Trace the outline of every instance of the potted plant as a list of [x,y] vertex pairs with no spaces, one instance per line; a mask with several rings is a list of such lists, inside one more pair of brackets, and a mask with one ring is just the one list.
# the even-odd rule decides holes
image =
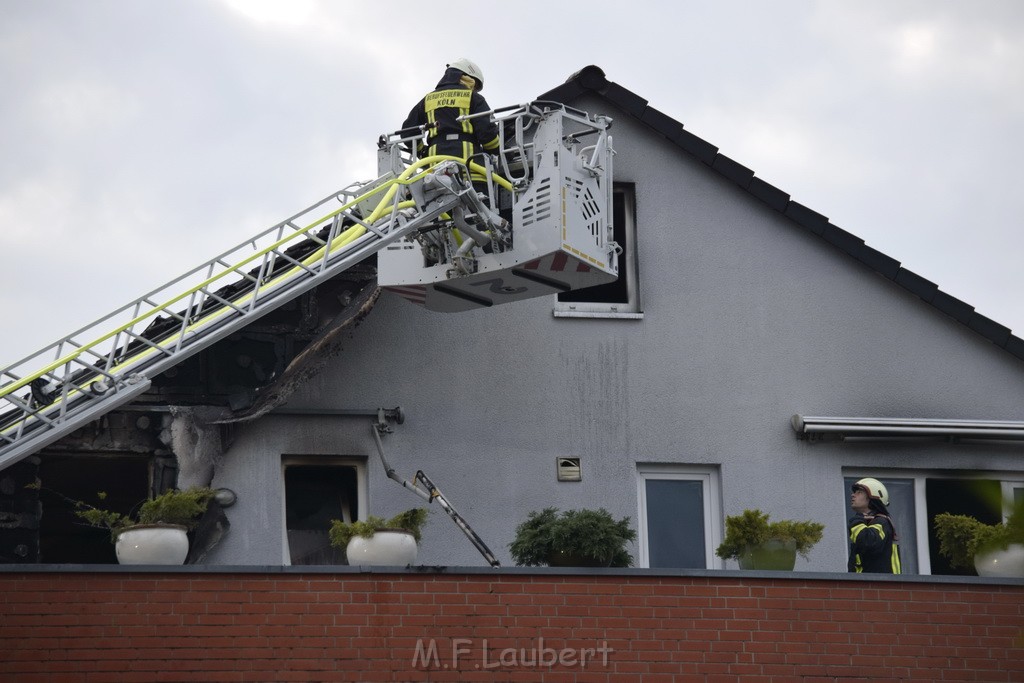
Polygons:
[[807,560],[810,549],[822,539],[824,524],[808,521],[795,521],[787,520],[771,522],[769,515],[758,510],[748,510],[739,515],[726,517],[726,533],[724,541],[717,547],[716,554],[723,559],[736,559],[741,569],[759,569],[790,570],[794,569],[797,552]]
[[951,568],[975,568],[979,576],[1012,577],[1024,577],[1024,503],[1017,503],[1005,523],[992,525],[981,522],[972,516],[942,513],[935,516],[934,527],[939,543],[939,554],[949,559]]
[[[75,514],[92,525],[110,530],[119,564],[183,564],[187,556],[189,547],[187,532],[196,526],[216,492],[212,489],[204,487],[192,487],[184,490],[171,489],[141,504],[134,517],[103,509],[81,501],[75,501]],[[106,496],[101,492],[98,497],[103,500]]]
[[627,567],[633,565],[633,557],[624,546],[636,538],[636,533],[630,526],[630,517],[616,521],[605,508],[596,509],[569,510],[559,513],[558,508],[550,507],[539,511],[530,512],[526,520],[517,526],[514,541],[508,546],[516,565],[535,566],[545,564],[552,566]]
[[428,510],[424,508],[413,508],[388,519],[370,515],[366,519],[347,523],[341,520],[332,520],[329,536],[332,546],[344,548],[349,565],[390,566],[407,566],[415,563],[423,526],[428,519]]

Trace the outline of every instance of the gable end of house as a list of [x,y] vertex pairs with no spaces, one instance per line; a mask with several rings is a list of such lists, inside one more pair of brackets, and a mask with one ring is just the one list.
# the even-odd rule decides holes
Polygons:
[[831,223],[827,217],[792,199],[789,194],[757,177],[754,171],[719,152],[717,147],[686,130],[683,124],[650,105],[646,99],[608,79],[600,67],[590,64],[569,77],[565,83],[541,95],[538,99],[568,103],[578,97],[588,94],[597,95],[646,126],[764,204],[906,290],[1019,359],[1024,360],[1024,340],[1014,335],[1009,328],[975,311],[974,307],[939,289],[938,285],[902,267],[900,262],[866,244],[863,239]]

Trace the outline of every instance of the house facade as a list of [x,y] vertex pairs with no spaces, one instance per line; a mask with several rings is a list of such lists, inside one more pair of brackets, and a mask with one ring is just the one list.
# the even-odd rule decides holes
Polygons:
[[[95,467],[151,484],[165,477],[201,481],[235,492],[237,501],[224,511],[231,528],[199,561],[217,565],[333,564],[341,560],[322,546],[329,518],[387,516],[424,502],[387,477],[374,435],[380,409],[401,407],[401,419],[389,419],[380,443],[387,460],[403,479],[424,471],[505,566],[515,527],[534,509],[600,507],[632,519],[640,535],[632,550],[640,568],[734,569],[715,556],[726,516],[757,507],[778,519],[808,519],[826,524],[824,538],[797,568],[817,572],[845,572],[849,483],[865,475],[888,484],[907,573],[949,573],[929,533],[932,516],[943,511],[983,513],[986,496],[1024,497],[1024,444],[1015,430],[1024,404],[1024,340],[769,184],[591,66],[540,98],[613,118],[615,227],[623,252],[615,285],[452,314],[433,313],[385,291],[355,326],[321,352],[317,370],[296,381],[286,405],[229,425],[197,430],[190,442],[197,448],[214,431],[219,442],[198,472],[184,472],[172,449],[158,438],[161,411],[117,411],[84,435],[41,451],[28,466],[53,474],[88,455]],[[270,325],[254,340],[224,340],[206,357],[207,373],[228,365],[236,372],[259,375],[260,355],[269,347],[268,367],[290,354],[291,337]],[[435,504],[418,559],[424,565],[469,566],[486,564],[482,556]],[[176,402],[171,381],[163,381],[165,404]],[[813,418],[827,418],[834,431],[819,431]],[[133,436],[105,440],[122,427]],[[254,350],[240,353],[237,344],[251,342]],[[232,359],[218,365],[215,352]]]

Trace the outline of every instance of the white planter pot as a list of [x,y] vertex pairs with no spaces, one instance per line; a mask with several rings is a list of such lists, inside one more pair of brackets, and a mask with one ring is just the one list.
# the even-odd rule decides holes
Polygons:
[[1011,544],[1006,550],[995,550],[975,555],[975,567],[979,576],[988,577],[1024,577],[1024,544]]
[[190,547],[185,527],[176,525],[139,525],[120,532],[115,543],[115,551],[120,564],[131,564],[182,565],[185,561]]
[[355,536],[350,539],[346,549],[346,553],[349,565],[380,566],[407,566],[415,563],[417,556],[418,546],[414,537],[410,532],[399,530],[382,530],[375,533],[370,537]]

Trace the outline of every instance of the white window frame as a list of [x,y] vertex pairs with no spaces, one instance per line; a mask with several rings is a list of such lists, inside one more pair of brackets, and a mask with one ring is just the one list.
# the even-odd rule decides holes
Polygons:
[[721,500],[720,475],[718,466],[688,465],[656,463],[638,463],[637,468],[638,531],[639,551],[638,567],[649,568],[648,531],[647,517],[646,484],[647,480],[677,480],[698,481],[702,483],[705,550],[705,569],[724,569],[724,561],[717,557],[715,550],[722,541],[723,535],[723,516]]
[[286,475],[286,468],[293,466],[353,467],[356,471],[357,503],[356,507],[358,519],[365,519],[368,513],[367,503],[368,485],[367,458],[356,456],[315,455],[286,455],[281,456],[280,480],[279,484],[281,507],[281,519],[282,561],[284,566],[291,566],[291,556],[288,537],[287,518]]
[[[991,480],[1000,482],[1004,503],[1012,500],[1013,490],[1024,487],[1024,472],[939,470],[873,468],[869,469],[857,467],[842,467],[841,477],[859,478],[864,477],[908,479],[913,481],[915,515],[914,528],[918,567],[918,575],[931,575],[930,550],[928,545],[929,533],[926,486],[926,480],[931,479],[968,479]],[[1009,511],[1004,508],[1004,521]]]
[[626,184],[616,184],[613,189],[613,195],[621,195],[624,206],[625,225],[623,231],[625,235],[625,255],[623,272],[618,273],[620,278],[625,278],[628,302],[624,303],[588,302],[562,302],[558,300],[558,294],[554,295],[554,304],[553,315],[557,318],[587,318],[642,319],[643,315],[640,299],[638,258],[637,251],[636,194],[634,186]]
[[1013,510],[1013,503],[1015,499],[1015,492],[1019,490],[1024,492],[1024,475],[1019,479],[1005,479],[1001,480],[1002,497],[1004,503],[1003,516],[1004,523],[1007,521]]

